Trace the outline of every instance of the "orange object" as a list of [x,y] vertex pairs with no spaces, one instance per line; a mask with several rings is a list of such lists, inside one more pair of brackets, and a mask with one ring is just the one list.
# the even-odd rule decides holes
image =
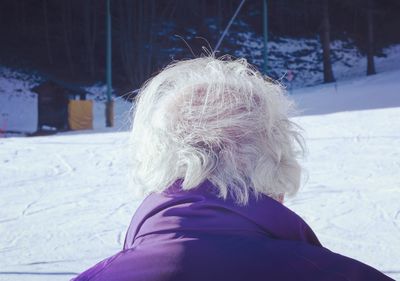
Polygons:
[[70,100],[68,106],[68,120],[69,126],[71,130],[76,130],[93,129],[93,104],[92,100]]

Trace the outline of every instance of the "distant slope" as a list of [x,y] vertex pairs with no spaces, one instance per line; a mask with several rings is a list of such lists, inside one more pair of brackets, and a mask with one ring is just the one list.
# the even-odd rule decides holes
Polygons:
[[400,70],[395,70],[376,74],[371,76],[356,78],[352,80],[346,80],[341,82],[303,88],[293,91],[292,96],[296,102],[300,111],[299,115],[309,115],[324,114],[344,111],[348,111],[395,107],[400,107]]

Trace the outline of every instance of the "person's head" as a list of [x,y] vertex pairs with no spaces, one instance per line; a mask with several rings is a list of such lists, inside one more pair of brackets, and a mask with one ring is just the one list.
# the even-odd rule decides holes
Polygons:
[[178,179],[183,179],[183,189],[188,190],[194,188],[207,179],[219,188],[220,195],[225,198],[229,193],[241,204],[247,203],[250,194],[258,195],[264,194],[278,200],[283,194],[293,195],[299,189],[301,169],[296,159],[302,148],[301,137],[298,132],[297,126],[287,118],[293,105],[284,94],[284,89],[277,83],[263,77],[243,59],[236,60],[203,57],[195,59],[173,63],[150,80],[141,88],[135,110],[131,139],[135,163],[134,176],[148,191],[162,191]]

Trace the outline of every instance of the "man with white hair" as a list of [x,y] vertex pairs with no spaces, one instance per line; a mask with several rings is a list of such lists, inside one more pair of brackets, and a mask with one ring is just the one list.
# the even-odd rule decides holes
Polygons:
[[211,57],[203,57],[172,64],[147,82],[140,91],[133,122],[131,145],[134,150],[132,154],[135,164],[134,175],[138,186],[142,186],[144,191],[150,193],[135,213],[126,236],[123,250],[86,271],[73,280],[78,281],[129,281],[144,280],[149,281],[196,280],[209,281],[230,280],[392,280],[378,271],[357,261],[332,252],[323,247],[309,226],[298,216],[282,204],[284,196],[295,194],[299,188],[301,172],[297,159],[303,152],[303,142],[297,126],[288,117],[292,109],[292,104],[279,84],[265,78],[244,60],[218,59]]

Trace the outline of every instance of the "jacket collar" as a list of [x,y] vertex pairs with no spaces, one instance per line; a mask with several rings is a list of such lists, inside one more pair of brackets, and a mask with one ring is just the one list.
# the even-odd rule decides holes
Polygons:
[[267,196],[261,196],[257,199],[251,198],[246,206],[237,205],[232,198],[222,199],[217,196],[217,189],[211,182],[206,181],[194,189],[188,191],[182,190],[180,179],[161,193],[154,193],[148,196],[137,210],[132,220],[125,239],[124,249],[131,248],[137,238],[152,234],[169,233],[189,231],[197,233],[222,233],[231,234],[238,233],[248,235],[261,235],[283,240],[302,241],[317,246],[322,246],[311,228],[296,214],[282,204]]

